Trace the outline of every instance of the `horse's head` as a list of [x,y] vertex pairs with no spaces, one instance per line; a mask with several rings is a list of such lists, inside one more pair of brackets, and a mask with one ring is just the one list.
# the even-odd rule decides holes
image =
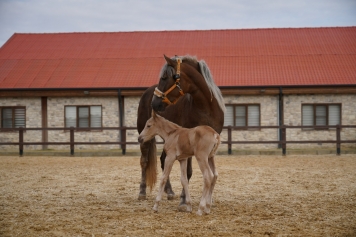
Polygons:
[[164,111],[168,105],[175,104],[180,97],[184,95],[184,93],[180,85],[180,66],[182,62],[180,58],[171,59],[163,55],[167,63],[161,70],[159,83],[155,90],[154,95],[152,101],[152,106],[153,110],[158,111]]
[[158,132],[159,127],[157,126],[158,114],[157,116],[153,110],[152,111],[152,117],[149,119],[147,121],[144,128],[141,133],[140,133],[138,138],[138,142],[142,144],[150,140],[156,135],[158,135],[157,130]]

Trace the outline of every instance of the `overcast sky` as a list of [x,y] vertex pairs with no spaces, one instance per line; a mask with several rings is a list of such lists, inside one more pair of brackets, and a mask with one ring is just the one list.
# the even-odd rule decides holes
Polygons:
[[106,32],[129,31],[184,30],[229,29],[256,28],[307,27],[350,26],[356,26],[356,0],[207,0],[203,1],[193,0],[0,0],[0,47],[15,33],[82,32]]

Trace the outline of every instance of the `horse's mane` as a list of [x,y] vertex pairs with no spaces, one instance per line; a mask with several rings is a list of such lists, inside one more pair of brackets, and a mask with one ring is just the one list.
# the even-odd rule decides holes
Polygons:
[[[198,64],[199,65],[200,71],[206,82],[209,89],[212,94],[216,99],[220,107],[225,114],[226,107],[225,109],[225,107],[224,100],[220,90],[216,85],[214,81],[213,77],[208,66],[204,60],[200,60],[199,62],[195,56],[186,55],[182,57],[181,56],[182,61],[186,63],[190,64],[194,66]],[[166,72],[167,76],[171,76],[175,73],[172,67],[168,67],[166,63],[161,70],[160,77],[164,76]],[[176,59],[174,56],[172,59]]]

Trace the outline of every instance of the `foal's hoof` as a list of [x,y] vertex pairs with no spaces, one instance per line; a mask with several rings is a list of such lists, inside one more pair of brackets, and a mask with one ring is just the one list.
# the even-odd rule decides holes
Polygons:
[[144,194],[139,194],[138,199],[139,200],[146,200],[146,195]]
[[203,212],[199,209],[198,210],[196,213],[197,215],[202,216]]
[[178,207],[178,211],[183,212],[191,212],[192,211],[192,207],[190,205],[184,204],[183,205],[179,205]]

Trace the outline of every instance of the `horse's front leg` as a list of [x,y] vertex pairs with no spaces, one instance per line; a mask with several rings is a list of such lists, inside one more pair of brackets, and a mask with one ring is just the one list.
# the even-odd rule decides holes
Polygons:
[[172,168],[175,158],[174,156],[166,159],[164,168],[163,173],[161,177],[160,183],[158,188],[158,192],[153,209],[156,213],[158,210],[159,202],[161,201],[165,186]]
[[138,195],[138,200],[145,200],[146,198],[146,172],[148,161],[148,155],[150,147],[150,143],[152,142],[147,142],[140,145],[141,155],[140,163],[141,167],[141,179],[140,188],[140,192]]
[[[192,176],[193,171],[192,168],[192,157],[189,157],[187,160],[187,174],[186,172],[188,181],[189,184],[189,181]],[[183,187],[180,197],[180,202],[179,206],[182,206],[183,210],[186,204],[186,194],[184,189]]]
[[187,159],[183,159],[185,160],[180,160],[181,176],[181,182],[183,187],[185,191],[186,203],[185,205],[180,205],[178,208],[179,211],[190,212],[192,211],[191,200],[189,190],[189,183],[187,177]]
[[[175,194],[172,189],[169,177],[168,178],[168,179],[165,185],[164,191],[167,193],[167,199],[169,200],[173,200],[175,196]],[[165,164],[166,155],[165,151],[163,151],[160,158],[162,171],[164,170]]]

